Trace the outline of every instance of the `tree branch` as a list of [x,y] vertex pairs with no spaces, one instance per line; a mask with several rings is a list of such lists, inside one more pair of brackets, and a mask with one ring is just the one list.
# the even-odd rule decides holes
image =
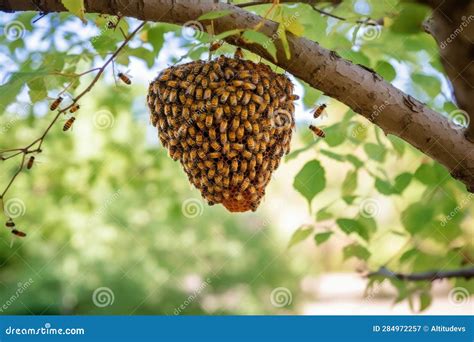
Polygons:
[[[470,192],[474,192],[474,144],[466,139],[462,130],[452,128],[448,119],[385,81],[380,76],[366,68],[354,64],[338,56],[336,52],[327,50],[315,42],[286,33],[291,52],[291,60],[287,59],[281,42],[278,38],[274,42],[277,48],[277,65],[326,94],[344,103],[383,129],[386,134],[393,134],[401,138],[443,165],[449,170],[453,177],[464,183]],[[125,1],[89,0],[85,2],[86,12],[115,15],[119,10],[123,15],[144,20],[183,24],[196,19],[204,13],[219,10],[232,10],[231,14],[213,20],[215,34],[236,29],[253,29],[262,21],[261,17],[235,6],[211,1],[183,0],[135,0]],[[235,36],[225,38],[228,43],[241,46],[271,61],[273,59],[262,46],[245,42]],[[36,10],[30,0],[17,0],[13,2],[0,2],[0,10],[11,11]],[[46,12],[66,11],[60,0],[42,0],[41,9]],[[259,29],[270,38],[278,32],[278,24],[265,19]]]
[[456,270],[442,271],[433,271],[418,273],[409,274],[395,273],[384,267],[381,267],[378,271],[374,272],[368,274],[367,277],[381,276],[386,278],[390,278],[409,281],[433,281],[439,279],[458,278],[462,278],[469,279],[474,277],[474,267]]
[[474,2],[466,0],[419,0],[434,9],[431,18],[425,22],[425,30],[434,37],[440,48],[440,54],[441,60],[447,75],[451,82],[456,100],[460,108],[464,110],[467,114],[466,118],[470,121],[468,130],[466,130],[466,137],[472,142],[474,142],[474,102],[472,98],[474,90]]

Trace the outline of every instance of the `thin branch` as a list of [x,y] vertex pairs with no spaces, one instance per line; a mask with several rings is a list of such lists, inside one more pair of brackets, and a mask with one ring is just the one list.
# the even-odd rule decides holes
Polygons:
[[415,273],[410,274],[396,273],[391,271],[385,267],[381,267],[378,271],[369,273],[367,277],[383,276],[381,277],[396,279],[408,281],[432,281],[441,279],[458,278],[463,278],[467,279],[474,278],[474,267],[455,270],[443,271],[438,270],[425,272]]

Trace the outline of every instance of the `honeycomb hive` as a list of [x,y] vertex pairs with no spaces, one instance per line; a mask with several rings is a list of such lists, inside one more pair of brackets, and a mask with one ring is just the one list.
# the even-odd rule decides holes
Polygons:
[[162,145],[168,149],[170,157],[180,161],[191,183],[197,188],[210,205],[221,203],[231,212],[255,211],[265,194],[265,188],[271,178],[272,173],[278,166],[283,155],[289,152],[292,132],[295,125],[294,116],[294,100],[298,98],[293,92],[293,84],[286,76],[273,72],[268,65],[241,59],[221,56],[211,61],[197,61],[170,67],[162,71],[150,85],[147,100],[151,113],[151,122],[158,130],[158,135]]

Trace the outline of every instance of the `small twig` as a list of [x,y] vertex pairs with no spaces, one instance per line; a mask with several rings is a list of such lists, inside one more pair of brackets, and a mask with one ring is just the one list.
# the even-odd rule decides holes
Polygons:
[[367,277],[381,276],[386,278],[390,278],[409,281],[433,281],[438,279],[459,278],[463,278],[467,279],[474,278],[474,267],[456,270],[442,271],[438,270],[418,273],[407,274],[399,273],[395,273],[391,271],[385,267],[381,267],[378,271],[369,273]]

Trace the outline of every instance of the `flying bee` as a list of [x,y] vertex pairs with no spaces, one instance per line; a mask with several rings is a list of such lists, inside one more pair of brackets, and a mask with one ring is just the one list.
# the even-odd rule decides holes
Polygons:
[[5,224],[6,227],[11,228],[15,227],[15,225],[14,221],[10,218]]
[[131,83],[130,76],[126,75],[125,73],[119,72],[117,76],[118,76],[119,79],[123,82],[128,85],[131,85],[132,81]]
[[72,118],[69,118],[66,122],[63,127],[63,131],[65,131],[69,130],[72,126],[76,119],[75,117],[70,117]]
[[321,115],[324,111],[327,106],[326,104],[323,104],[317,107],[313,110],[313,117],[316,118],[320,117]]
[[325,132],[317,127],[312,125],[310,125],[309,128],[315,135],[320,137],[323,138],[325,137]]
[[73,113],[79,110],[80,109],[80,105],[76,104],[75,104],[71,107],[69,112],[72,113]]
[[26,168],[29,169],[30,169],[34,166],[33,165],[35,158],[34,156],[31,156],[28,161],[27,164]]
[[12,229],[11,233],[19,237],[26,237],[26,233],[23,232],[16,229]]
[[234,57],[236,59],[243,59],[244,57],[242,49],[239,47],[238,47],[235,52]]
[[50,107],[50,110],[53,111],[58,107],[63,100],[64,99],[60,96],[54,100]]

